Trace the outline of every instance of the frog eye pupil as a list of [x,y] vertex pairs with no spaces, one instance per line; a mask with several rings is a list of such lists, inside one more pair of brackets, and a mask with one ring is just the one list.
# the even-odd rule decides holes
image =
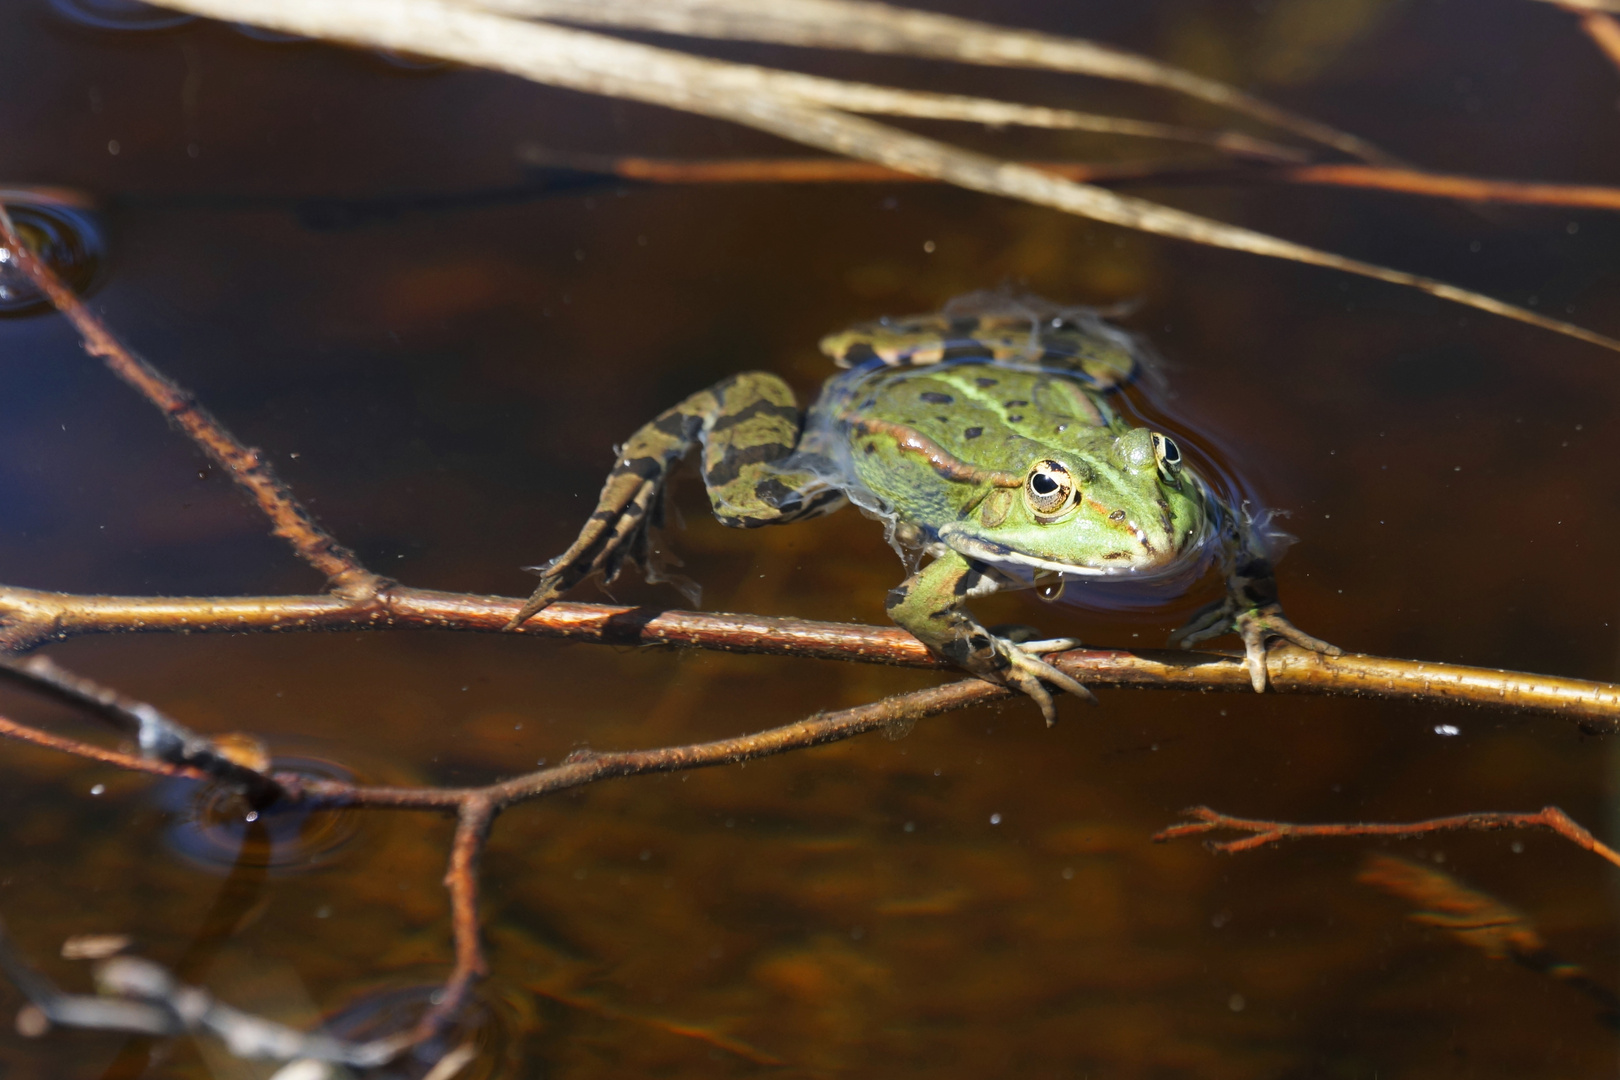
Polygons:
[[1173,473],[1178,470],[1182,463],[1182,456],[1179,447],[1173,439],[1155,432],[1152,437],[1155,454],[1162,471]]
[[1044,522],[1062,515],[1072,506],[1074,490],[1069,471],[1062,463],[1051,460],[1042,460],[1031,470],[1025,486],[1025,498],[1031,510]]

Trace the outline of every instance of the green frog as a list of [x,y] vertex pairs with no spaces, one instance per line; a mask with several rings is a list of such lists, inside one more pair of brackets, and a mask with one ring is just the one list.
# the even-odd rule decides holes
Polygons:
[[542,582],[508,628],[515,628],[588,576],[611,582],[626,564],[638,564],[650,580],[664,580],[650,537],[661,520],[669,472],[695,447],[701,447],[701,470],[713,510],[723,524],[743,528],[785,524],[828,513],[849,502],[882,522],[911,574],[886,597],[889,616],[947,661],[983,679],[1021,691],[1037,703],[1049,726],[1056,716],[1049,685],[1094,703],[1086,687],[1044,657],[1080,645],[1072,637],[1025,641],[1026,633],[986,629],[968,609],[966,602],[1004,588],[1075,584],[1080,592],[1127,583],[1174,596],[1218,561],[1227,591],[1172,636],[1183,647],[1233,631],[1241,637],[1252,687],[1266,689],[1266,644],[1277,637],[1327,655],[1340,652],[1289,623],[1277,599],[1271,558],[1278,534],[1200,475],[1171,434],[1132,425],[1116,405],[1119,390],[1143,369],[1143,349],[1095,312],[1007,294],[974,294],[930,315],[882,319],[827,336],[820,347],[844,371],[829,379],[808,412],[802,412],[788,383],[770,372],[742,372],[694,394],[634,433],[620,450],[589,521],[569,550],[537,568]]

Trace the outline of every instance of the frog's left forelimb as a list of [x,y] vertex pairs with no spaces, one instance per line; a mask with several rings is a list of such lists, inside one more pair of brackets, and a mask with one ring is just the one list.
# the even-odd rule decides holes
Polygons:
[[987,630],[963,605],[967,599],[996,591],[1001,581],[986,565],[946,548],[927,566],[890,591],[885,606],[890,617],[942,657],[986,681],[1012,686],[1036,701],[1048,726],[1054,725],[1057,713],[1044,681],[1094,704],[1097,700],[1083,684],[1040,658],[1039,654],[1077,648],[1080,642],[1066,638],[1020,644]]

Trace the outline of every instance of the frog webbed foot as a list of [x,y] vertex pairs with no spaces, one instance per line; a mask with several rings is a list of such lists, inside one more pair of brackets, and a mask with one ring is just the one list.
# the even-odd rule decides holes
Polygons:
[[1083,684],[1039,657],[1080,646],[1075,639],[1022,640],[1021,628],[1001,627],[1001,632],[983,627],[961,605],[964,600],[996,591],[1002,580],[991,568],[949,550],[890,592],[886,605],[890,616],[946,660],[986,681],[1010,687],[1034,699],[1050,727],[1057,717],[1048,684],[1094,704],[1096,699]]
[[659,561],[650,557],[651,543],[649,530],[660,524],[664,478],[685,447],[679,445],[661,454],[625,454],[610,474],[599,497],[597,508],[570,549],[541,566],[525,568],[541,577],[534,593],[504,629],[514,629],[582,581],[594,575],[610,585],[627,562],[652,570],[651,578],[658,578]]
[[1228,597],[1202,610],[1171,636],[1170,645],[1190,649],[1194,644],[1232,632],[1237,633],[1243,641],[1245,653],[1244,665],[1249,673],[1251,684],[1257,693],[1263,693],[1269,684],[1265,661],[1268,643],[1275,638],[1285,640],[1302,648],[1328,656],[1342,655],[1340,648],[1304,632],[1286,618],[1278,602],[1243,607],[1235,597]]
[[1041,658],[1045,654],[1065,651],[1079,647],[1081,643],[1077,639],[1063,638],[1018,642],[991,633],[989,647],[983,650],[982,666],[973,662],[980,657],[973,657],[961,665],[981,678],[1009,686],[1033,699],[1040,709],[1048,728],[1056,723],[1056,710],[1047,683],[1093,705],[1097,704],[1097,699],[1085,685]]

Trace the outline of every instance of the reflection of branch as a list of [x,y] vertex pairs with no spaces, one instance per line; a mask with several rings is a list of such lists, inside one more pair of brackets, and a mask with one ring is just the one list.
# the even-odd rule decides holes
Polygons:
[[0,241],[16,265],[77,329],[88,352],[103,359],[109,369],[155,406],[251,496],[272,523],[272,532],[287,541],[299,556],[327,578],[331,588],[345,595],[367,595],[378,587],[380,579],[362,566],[356,555],[327,534],[280,480],[260,452],[241,444],[193,396],[124,346],[78,299],[47,264],[22,243],[4,207],[0,205]]
[[1527,969],[1563,982],[1586,995],[1600,1006],[1599,1020],[1612,1029],[1620,1022],[1620,997],[1580,965],[1561,958],[1544,940],[1529,917],[1495,897],[1467,885],[1436,867],[1382,854],[1370,854],[1356,879],[1409,901],[1416,909],[1407,918],[1416,923],[1444,930],[1458,940],[1494,959],[1510,958]]
[[[333,595],[262,597],[110,597],[41,592],[0,586],[0,645],[19,651],[71,637],[118,633],[219,633],[418,629],[500,632],[521,605],[517,599],[416,589],[397,585],[360,602]],[[562,602],[537,614],[517,633],[610,645],[655,645],[949,669],[904,629],[774,617]],[[1280,644],[1267,653],[1270,683],[1283,693],[1346,694],[1503,707],[1566,716],[1596,730],[1620,731],[1620,686],[1577,679],[1353,654],[1331,658]],[[1251,692],[1240,657],[1208,651],[1080,649],[1061,655],[1057,665],[1093,686]]]
[[1265,846],[1286,839],[1362,836],[1412,837],[1437,832],[1464,831],[1493,831],[1511,829],[1546,829],[1620,867],[1620,854],[1600,841],[1558,807],[1550,806],[1534,813],[1480,812],[1407,823],[1363,823],[1303,824],[1233,817],[1200,805],[1183,811],[1183,815],[1194,820],[1168,827],[1154,836],[1156,842],[1225,830],[1251,834],[1238,840],[1205,842],[1214,851],[1234,853]]
[[310,1034],[243,1012],[221,1002],[205,990],[179,982],[165,967],[137,957],[116,956],[96,964],[97,995],[66,994],[23,958],[4,926],[0,923],[0,969],[23,992],[40,1016],[19,1019],[19,1026],[30,1033],[43,1034],[45,1023],[163,1037],[205,1032],[217,1035],[238,1058],[284,1060],[304,1058],[368,1067],[388,1061],[403,1048],[397,1036],[356,1044],[317,1033]]

